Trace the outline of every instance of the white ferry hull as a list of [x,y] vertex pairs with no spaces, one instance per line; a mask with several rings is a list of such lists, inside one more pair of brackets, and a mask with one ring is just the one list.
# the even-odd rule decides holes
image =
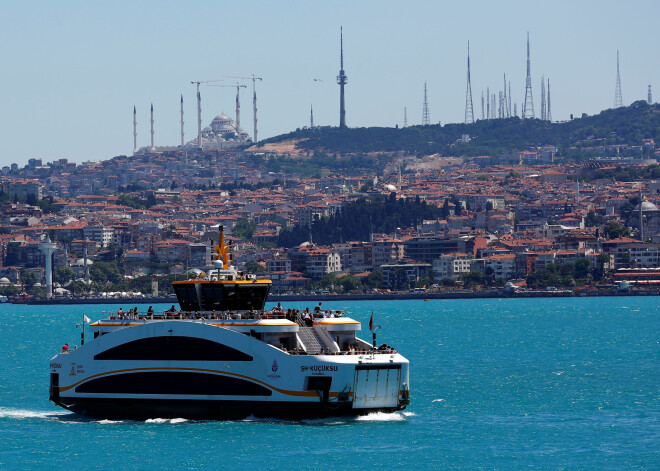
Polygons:
[[373,411],[392,411],[404,409],[409,401],[408,390],[409,379],[408,360],[396,353],[381,353],[318,355],[292,355],[249,335],[203,322],[163,321],[123,328],[99,337],[79,348],[58,354],[51,361],[50,401],[74,412],[96,418],[144,420],[150,418],[238,419],[249,416],[297,418],[364,414]]

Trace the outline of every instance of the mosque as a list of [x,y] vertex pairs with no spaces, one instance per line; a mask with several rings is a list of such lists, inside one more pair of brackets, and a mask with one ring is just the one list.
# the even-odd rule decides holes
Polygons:
[[[214,118],[209,126],[202,129],[202,148],[205,150],[221,150],[246,144],[253,142],[248,133],[238,127],[230,117],[223,113]],[[184,147],[198,148],[197,138],[185,143]]]
[[135,109],[134,110],[134,154],[140,154],[157,153],[176,150],[198,150],[200,147],[204,150],[224,150],[252,143],[253,142],[250,136],[226,114],[222,113],[213,118],[210,125],[202,129],[201,134],[201,147],[197,136],[184,144],[177,146],[155,146],[153,143],[153,117],[151,122],[152,126],[151,132],[152,140],[152,145],[137,148],[137,139]]

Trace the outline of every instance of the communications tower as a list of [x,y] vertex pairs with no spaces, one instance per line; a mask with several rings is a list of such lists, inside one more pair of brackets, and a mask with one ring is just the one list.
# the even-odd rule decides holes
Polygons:
[[548,77],[547,86],[547,115],[546,117],[547,121],[552,122],[551,106],[550,93],[550,82]]
[[530,52],[529,33],[527,33],[527,60],[526,73],[527,71],[526,80],[526,88],[524,106],[522,112],[522,119],[534,119],[534,111],[532,91],[531,75],[530,58]]
[[181,146],[183,147],[185,143],[184,134],[184,109],[183,96],[181,93],[180,106],[180,127],[181,127],[180,131],[181,135]]
[[474,123],[474,119],[473,106],[471,86],[470,69],[469,40],[468,42],[467,67],[467,82],[466,93],[465,116],[465,124]]
[[151,124],[151,147],[150,151],[153,152],[155,151],[154,138],[154,127],[153,108],[153,104],[151,104],[151,116],[150,120]]
[[340,121],[339,128],[346,128],[345,103],[345,93],[344,88],[347,82],[347,77],[344,70],[343,59],[343,27],[340,27],[340,69],[339,74],[337,77],[337,82],[340,86]]
[[545,80],[543,76],[542,75],[541,84],[541,114],[540,119],[544,121],[545,119],[546,121],[546,99],[545,84]]
[[623,106],[621,87],[620,73],[619,64],[619,52],[617,49],[617,77],[616,82],[615,97],[614,108],[624,107]]
[[427,93],[427,84],[425,81],[424,86],[424,95],[423,110],[422,125],[429,125],[430,123],[430,117],[428,104]]
[[649,83],[648,88],[648,99],[647,97],[648,104],[653,104],[652,97],[651,83],[650,85]]

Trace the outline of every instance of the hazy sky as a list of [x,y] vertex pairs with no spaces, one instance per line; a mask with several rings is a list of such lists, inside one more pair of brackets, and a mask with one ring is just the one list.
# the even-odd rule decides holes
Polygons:
[[[64,157],[76,162],[101,160],[132,152],[132,106],[138,110],[138,145],[149,145],[149,104],[154,102],[156,146],[179,144],[179,99],[184,95],[186,141],[197,135],[194,80],[218,79],[228,75],[264,77],[257,85],[260,139],[281,134],[309,124],[310,104],[314,107],[315,124],[338,125],[339,88],[335,81],[339,68],[339,27],[343,24],[345,69],[349,80],[346,89],[347,123],[350,127],[402,125],[405,106],[409,125],[422,123],[423,83],[427,80],[431,123],[463,122],[465,109],[467,43],[470,39],[472,84],[475,118],[481,118],[481,93],[488,87],[499,92],[506,72],[519,113],[525,90],[526,32],[530,32],[532,81],[536,115],[540,114],[541,74],[550,78],[553,120],[567,120],[570,114],[595,113],[614,105],[616,74],[616,51],[620,49],[623,104],[646,98],[648,84],[653,86],[656,102],[660,96],[660,61],[658,57],[660,6],[658,1],[426,1],[221,1],[85,1],[3,2],[0,8],[0,85],[4,95],[0,109],[0,165],[24,164],[34,156],[47,162]],[[234,118],[235,88],[201,87],[203,127],[222,111]],[[241,126],[252,135],[251,82],[241,91]]]

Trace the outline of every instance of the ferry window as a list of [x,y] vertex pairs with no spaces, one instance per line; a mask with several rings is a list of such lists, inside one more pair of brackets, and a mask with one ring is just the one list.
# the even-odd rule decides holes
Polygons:
[[174,284],[173,286],[180,304],[181,309],[185,311],[195,311],[200,309],[199,307],[196,290],[193,284],[184,285],[180,285]]
[[212,309],[223,310],[223,291],[222,286],[215,286],[210,284],[201,285],[202,309],[207,310],[214,310]]
[[202,338],[178,336],[162,336],[145,338],[132,341],[113,347],[98,354],[93,358],[97,360],[141,360],[184,361],[253,361],[252,357],[240,351],[228,346]]

